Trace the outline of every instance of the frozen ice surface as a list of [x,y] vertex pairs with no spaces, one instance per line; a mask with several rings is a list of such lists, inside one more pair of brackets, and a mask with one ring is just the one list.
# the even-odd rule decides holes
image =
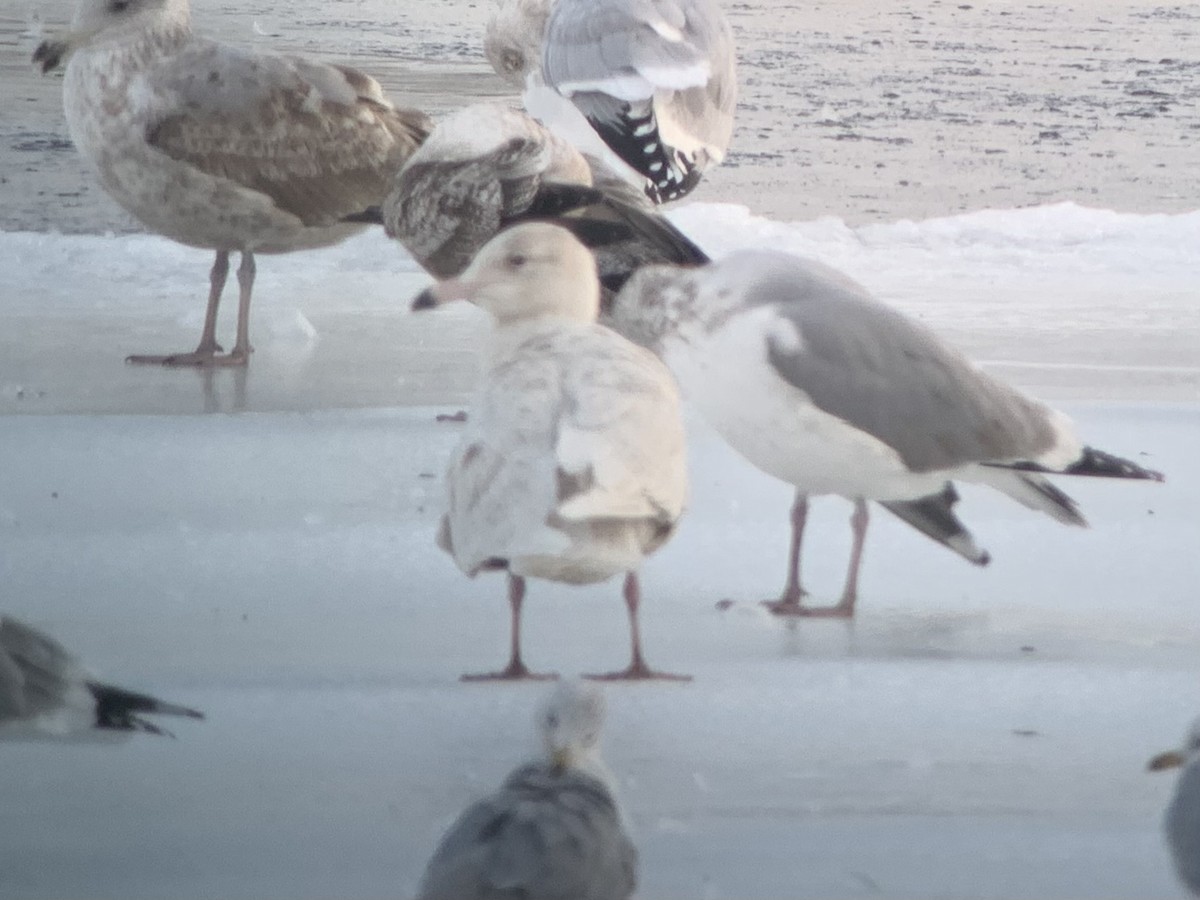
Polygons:
[[[206,711],[206,722],[179,724],[176,741],[147,738],[117,746],[0,745],[0,897],[403,897],[411,894],[442,829],[532,750],[529,723],[541,686],[460,685],[457,674],[501,663],[508,635],[502,578],[465,579],[433,545],[443,465],[460,427],[434,417],[460,408],[484,322],[469,309],[410,318],[406,303],[427,280],[383,237],[369,234],[336,249],[261,261],[259,314],[274,318],[246,374],[130,370],[122,356],[186,342],[207,258],[155,238],[0,234],[0,412],[0,577],[6,610],[52,632],[105,677]],[[678,537],[645,565],[644,636],[652,657],[695,683],[612,686],[605,756],[618,778],[641,852],[642,898],[897,897],[1179,897],[1158,827],[1172,782],[1142,769],[1200,710],[1200,561],[1200,312],[1196,283],[1196,215],[1138,218],[1067,206],[852,229],[832,220],[781,226],[728,207],[694,205],[675,213],[717,252],[748,239],[811,253],[844,268],[1019,382],[1064,404],[1091,443],[1166,471],[1166,485],[1063,480],[1093,525],[1069,530],[983,490],[965,490],[961,513],[995,561],[977,570],[877,510],[866,551],[859,622],[779,622],[755,604],[781,587],[790,490],[744,465],[701,424],[693,421],[693,500]],[[580,590],[537,583],[530,586],[525,647],[531,664],[568,673],[611,668],[625,660],[626,621],[617,583]],[[832,599],[846,562],[849,503],[818,501],[805,562],[809,587]]]

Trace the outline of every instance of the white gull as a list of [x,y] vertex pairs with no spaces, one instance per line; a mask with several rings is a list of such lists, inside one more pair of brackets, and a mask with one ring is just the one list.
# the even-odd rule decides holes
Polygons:
[[1168,845],[1177,874],[1191,895],[1200,897],[1200,718],[1191,725],[1182,748],[1158,754],[1148,764],[1149,771],[1161,771],[1177,767],[1181,768],[1172,799],[1165,813],[1163,823]]
[[447,507],[437,542],[469,577],[486,570],[507,570],[511,616],[511,656],[507,668],[484,678],[531,678],[520,654],[520,618],[527,577],[571,584],[599,583],[624,572],[624,596],[630,620],[631,660],[627,669],[604,677],[625,678],[672,677],[649,669],[642,655],[638,616],[640,592],[637,570],[645,558],[672,536],[683,510],[687,484],[685,441],[676,386],[668,369],[652,354],[596,322],[600,293],[593,255],[565,229],[545,223],[527,223],[505,231],[488,243],[461,276],[427,288],[413,303],[417,310],[464,298],[489,312],[495,321],[480,385],[463,438],[446,471]]

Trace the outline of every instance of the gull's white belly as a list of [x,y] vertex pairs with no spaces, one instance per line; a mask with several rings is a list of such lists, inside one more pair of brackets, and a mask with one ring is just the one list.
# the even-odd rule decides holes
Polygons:
[[769,363],[765,337],[774,315],[766,308],[733,317],[712,335],[702,335],[690,330],[668,344],[664,354],[684,393],[728,443],[758,468],[810,494],[832,494],[878,500],[913,499],[940,489],[948,473],[911,473],[896,452],[879,440],[813,405],[805,393],[783,379]]

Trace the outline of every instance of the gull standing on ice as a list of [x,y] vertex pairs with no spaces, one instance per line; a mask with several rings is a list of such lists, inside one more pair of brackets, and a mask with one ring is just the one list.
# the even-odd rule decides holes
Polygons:
[[147,714],[174,715],[203,719],[203,713],[94,680],[70,653],[51,637],[8,616],[0,616],[0,740],[66,740],[102,737],[137,731],[160,735],[168,733],[142,716]]
[[[174,365],[245,365],[252,349],[247,334],[256,255],[330,246],[367,227],[354,217],[381,201],[390,179],[429,131],[425,114],[395,108],[374,79],[352,68],[228,46],[193,35],[187,0],[81,0],[71,31],[60,39],[43,42],[33,56],[46,72],[65,61],[64,108],[72,139],[108,193],[149,230],[189,246],[215,251],[205,323],[199,345],[190,353],[130,356],[129,362]],[[224,355],[215,337],[217,310],[229,268],[229,255],[241,253],[236,344]]]
[[569,229],[596,254],[601,282],[606,292],[617,290],[637,267],[650,263],[693,264],[708,261],[708,256],[652,207],[643,194],[522,112],[494,104],[471,105],[441,120],[397,175],[383,204],[381,219],[389,235],[399,240],[425,269],[440,279],[459,275],[484,244],[504,228],[528,220],[552,221]]
[[499,75],[525,85],[525,108],[590,153],[598,136],[624,170],[643,182],[647,195],[656,203],[681,198],[697,185],[705,168],[722,162],[731,138],[737,87],[732,31],[720,7],[712,0],[506,0],[488,24],[484,51]]
[[1148,764],[1149,771],[1162,771],[1167,769],[1181,767],[1174,795],[1166,811],[1163,824],[1168,844],[1178,876],[1192,895],[1200,897],[1200,718],[1190,728],[1184,745],[1181,749],[1164,752],[1154,757]]
[[[787,582],[781,597],[768,605],[785,614],[853,617],[868,515],[867,500],[877,500],[919,529],[977,564],[988,559],[953,515],[954,480],[983,483],[1066,524],[1086,525],[1073,500],[1043,477],[1043,473],[1163,480],[1160,474],[1082,444],[1067,417],[988,375],[922,325],[876,300],[861,286],[830,267],[781,252],[743,251],[693,271],[651,266],[638,272],[617,297],[612,315],[614,326],[628,337],[658,352],[677,376],[685,393],[729,443],[759,469],[796,486]],[[811,494],[838,494],[854,501],[853,544],[845,588],[838,605],[822,608],[805,607],[798,563],[808,501]]]
[[533,678],[521,658],[520,615],[528,576],[568,584],[596,583],[625,572],[624,595],[630,621],[631,661],[628,668],[602,678],[679,678],[652,671],[643,660],[638,615],[640,592],[637,570],[644,558],[667,542],[683,512],[686,490],[685,440],[675,380],[658,358],[596,322],[601,291],[592,254],[565,229],[545,223],[529,223],[505,231],[488,243],[461,276],[427,288],[412,304],[416,310],[466,298],[491,314],[495,321],[479,392],[471,408],[467,430],[446,471],[448,509],[440,524],[438,543],[468,576],[499,568],[507,571],[511,620],[511,657],[504,671],[466,678]]
[[468,807],[446,833],[425,870],[417,900],[500,900],[505,897],[533,900],[627,900],[636,886],[637,852],[625,829],[612,777],[598,755],[598,742],[604,714],[604,697],[595,686],[569,680],[558,685],[537,719],[547,757],[516,768],[508,777],[499,791]]

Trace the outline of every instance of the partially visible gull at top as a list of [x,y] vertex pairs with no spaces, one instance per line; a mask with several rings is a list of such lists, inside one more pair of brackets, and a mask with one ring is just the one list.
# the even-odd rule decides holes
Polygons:
[[695,264],[709,260],[702,250],[657,212],[642,193],[524,113],[493,103],[469,105],[440,121],[395,178],[382,207],[382,220],[389,235],[397,239],[426,270],[440,279],[459,275],[484,244],[505,227],[531,220],[549,220],[566,227],[596,254],[600,278],[606,293],[617,290],[638,267],[649,263]]
[[[47,71],[65,62],[64,109],[74,145],[95,171],[106,191],[147,229],[189,246],[215,251],[205,321],[199,345],[190,353],[129,356],[129,362],[175,365],[245,365],[250,355],[249,314],[257,256],[330,246],[367,226],[355,219],[382,200],[391,177],[424,138],[430,126],[425,114],[393,106],[375,80],[353,68],[225,45],[193,34],[187,0],[81,0],[70,32],[38,46],[33,59]],[[241,254],[236,342],[227,355],[216,339],[217,312],[233,251]]]
[[[1068,525],[1086,524],[1074,501],[1044,476],[1055,474],[1162,480],[1161,474],[1082,444],[1069,418],[981,371],[926,327],[875,299],[862,286],[825,265],[780,252],[742,250],[710,265],[690,270],[650,266],[639,271],[616,298],[611,320],[620,332],[659,353],[677,376],[684,392],[730,445],[760,469],[796,487],[788,574],[784,592],[770,607],[782,614],[853,616],[868,516],[867,501],[876,499],[923,532],[978,565],[989,559],[954,515],[954,480],[985,484]],[[810,494],[837,494],[855,501],[854,540],[846,583],[840,601],[832,607],[806,606],[798,561]]]
[[539,900],[626,900],[635,890],[638,853],[630,839],[618,802],[613,778],[599,756],[599,738],[605,710],[604,697],[596,686],[573,680],[560,682],[539,713],[537,722],[546,755],[514,770],[497,792],[469,806],[446,832],[427,866],[417,895],[419,900],[500,900],[504,898]]
[[631,646],[630,666],[605,678],[679,678],[652,670],[644,660],[640,635],[640,564],[671,537],[683,512],[687,484],[685,440],[677,390],[669,370],[652,354],[596,322],[600,292],[593,255],[567,230],[548,223],[527,223],[505,230],[487,244],[461,276],[435,284],[414,301],[414,309],[430,308],[454,300],[469,299],[495,319],[478,392],[465,431],[446,472],[447,508],[439,529],[438,544],[469,577],[492,569],[507,572],[511,625],[510,660],[502,671],[466,678],[535,678],[521,658],[521,610],[528,577],[572,585],[603,582],[623,573]]
[[737,89],[734,43],[729,23],[715,0],[503,0],[487,27],[484,50],[498,74],[523,88],[526,109],[589,153],[603,154],[606,163],[640,182],[655,204],[676,199],[696,188],[706,167],[722,162],[732,138]]
[[1149,771],[1163,771],[1175,768],[1180,768],[1175,790],[1164,816],[1163,825],[1168,845],[1177,874],[1191,895],[1200,897],[1200,718],[1191,724],[1182,747],[1158,754],[1147,763]]
[[50,740],[73,741],[113,738],[139,731],[159,735],[170,734],[145,716],[152,715],[170,715],[202,719],[200,712],[96,680],[58,641],[48,635],[9,616],[0,616],[0,740]]

